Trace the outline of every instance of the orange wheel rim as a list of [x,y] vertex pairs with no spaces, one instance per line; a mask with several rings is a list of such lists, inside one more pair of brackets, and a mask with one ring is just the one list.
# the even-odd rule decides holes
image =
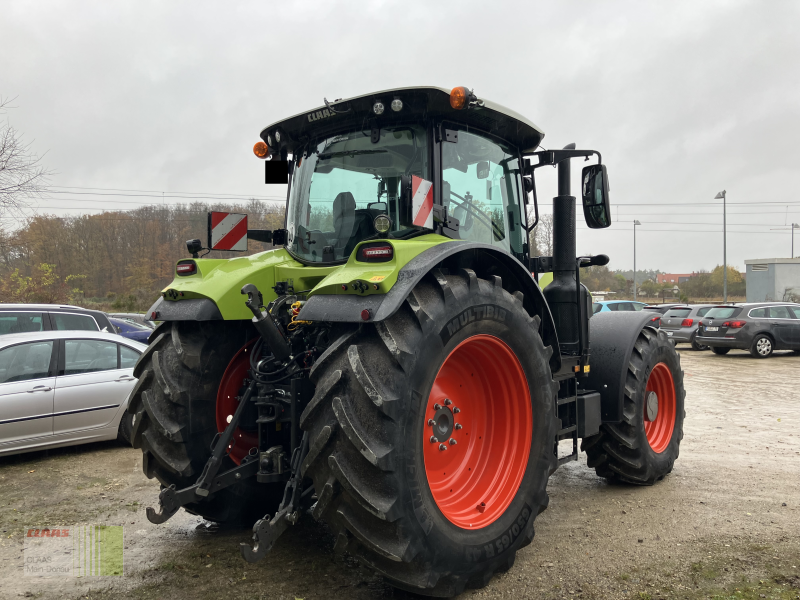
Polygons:
[[496,521],[506,510],[518,491],[528,464],[533,428],[530,392],[524,371],[514,352],[501,339],[488,335],[477,335],[466,339],[450,352],[440,369],[433,384],[424,413],[423,450],[427,481],[435,502],[442,513],[450,522],[463,529],[480,529]]
[[[216,421],[217,429],[220,433],[224,431],[228,424],[228,418],[232,417],[239,404],[237,397],[241,395],[244,381],[250,367],[250,355],[256,338],[246,343],[236,354],[230,362],[222,378],[218,391],[216,405]],[[251,431],[238,427],[235,431],[232,443],[229,447],[229,456],[238,466],[251,448],[258,446],[258,435],[256,431]]]
[[[661,453],[665,451],[671,440],[675,425],[676,415],[676,399],[675,388],[672,374],[666,363],[660,362],[654,367],[649,376],[645,392],[644,425],[647,441],[654,452]],[[657,411],[652,421],[648,412],[648,403],[651,392],[656,393],[657,405]]]

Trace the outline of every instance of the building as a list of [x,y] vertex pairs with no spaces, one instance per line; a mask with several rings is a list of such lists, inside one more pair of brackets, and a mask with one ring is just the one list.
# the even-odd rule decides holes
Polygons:
[[746,260],[746,294],[747,302],[781,301],[800,301],[800,258],[770,258]]
[[663,284],[667,283],[670,284],[678,284],[683,283],[689,280],[689,278],[693,277],[697,273],[693,273],[689,274],[657,274],[657,284]]

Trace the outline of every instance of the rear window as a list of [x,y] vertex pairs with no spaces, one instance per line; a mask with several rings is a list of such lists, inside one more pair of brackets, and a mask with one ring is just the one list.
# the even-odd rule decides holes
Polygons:
[[29,332],[37,332],[43,330],[43,313],[21,312],[17,313],[11,312],[2,312],[0,315],[0,335]]
[[691,308],[683,308],[677,309],[671,309],[666,312],[665,318],[675,317],[673,318],[683,318],[688,316],[691,311]]
[[789,308],[786,306],[774,306],[769,308],[769,314],[770,318],[785,319],[789,319],[793,318],[789,312]]
[[795,318],[800,319],[800,307],[790,307],[790,309],[793,313],[795,317]]
[[737,315],[741,311],[741,307],[713,307],[705,316],[712,319],[715,318],[728,318]]
[[60,330],[72,330],[95,331],[99,331],[99,328],[95,320],[91,316],[85,315],[62,313],[50,313],[55,325],[55,329]]
[[698,309],[697,314],[698,317],[703,317],[714,307],[705,307]]
[[140,355],[140,353],[135,350],[124,345],[120,344],[120,360],[121,362],[120,367],[124,369],[129,368],[133,368],[138,360]]

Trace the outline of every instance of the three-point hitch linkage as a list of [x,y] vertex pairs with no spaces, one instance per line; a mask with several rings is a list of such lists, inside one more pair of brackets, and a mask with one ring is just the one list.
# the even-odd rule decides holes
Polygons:
[[[238,399],[238,405],[224,430],[215,436],[211,445],[211,454],[195,484],[179,490],[174,485],[164,488],[159,495],[159,511],[148,506],[146,513],[148,520],[155,524],[163,523],[173,516],[182,506],[203,500],[208,496],[254,475],[259,483],[285,483],[283,498],[276,513],[271,518],[267,514],[253,525],[253,547],[243,542],[240,546],[242,556],[249,562],[257,562],[270,550],[279,536],[291,525],[297,522],[302,501],[308,498],[314,487],[302,490],[302,464],[308,452],[309,444],[305,432],[299,442],[299,408],[308,398],[308,386],[305,378],[292,376],[303,373],[291,353],[291,347],[278,328],[268,309],[264,308],[262,295],[254,285],[246,284],[240,292],[249,296],[245,304],[253,313],[252,323],[261,337],[253,351],[244,393]],[[284,448],[280,445],[258,453],[254,447],[237,466],[221,473],[219,471],[235,442],[234,437],[243,415],[252,403],[259,411],[258,423],[265,424],[281,420],[288,407],[288,419],[291,430],[291,460],[287,461]],[[290,380],[289,391],[263,382],[263,374],[281,372],[283,379]],[[253,359],[258,356],[258,346],[263,343],[271,350],[272,358],[255,363]]]

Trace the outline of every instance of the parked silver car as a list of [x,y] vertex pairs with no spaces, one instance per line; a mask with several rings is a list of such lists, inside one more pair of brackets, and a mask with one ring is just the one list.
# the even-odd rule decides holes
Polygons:
[[131,416],[126,413],[128,397],[136,381],[133,375],[133,367],[147,346],[115,334],[87,331],[52,331],[46,331],[0,335],[0,455],[18,453],[118,438],[130,443]]
[[660,327],[675,344],[680,343],[687,343],[691,344],[692,348],[699,351],[708,350],[708,346],[698,343],[696,339],[698,326],[702,317],[716,305],[710,304],[695,304],[697,305],[679,306],[673,307],[666,311],[662,317]]

